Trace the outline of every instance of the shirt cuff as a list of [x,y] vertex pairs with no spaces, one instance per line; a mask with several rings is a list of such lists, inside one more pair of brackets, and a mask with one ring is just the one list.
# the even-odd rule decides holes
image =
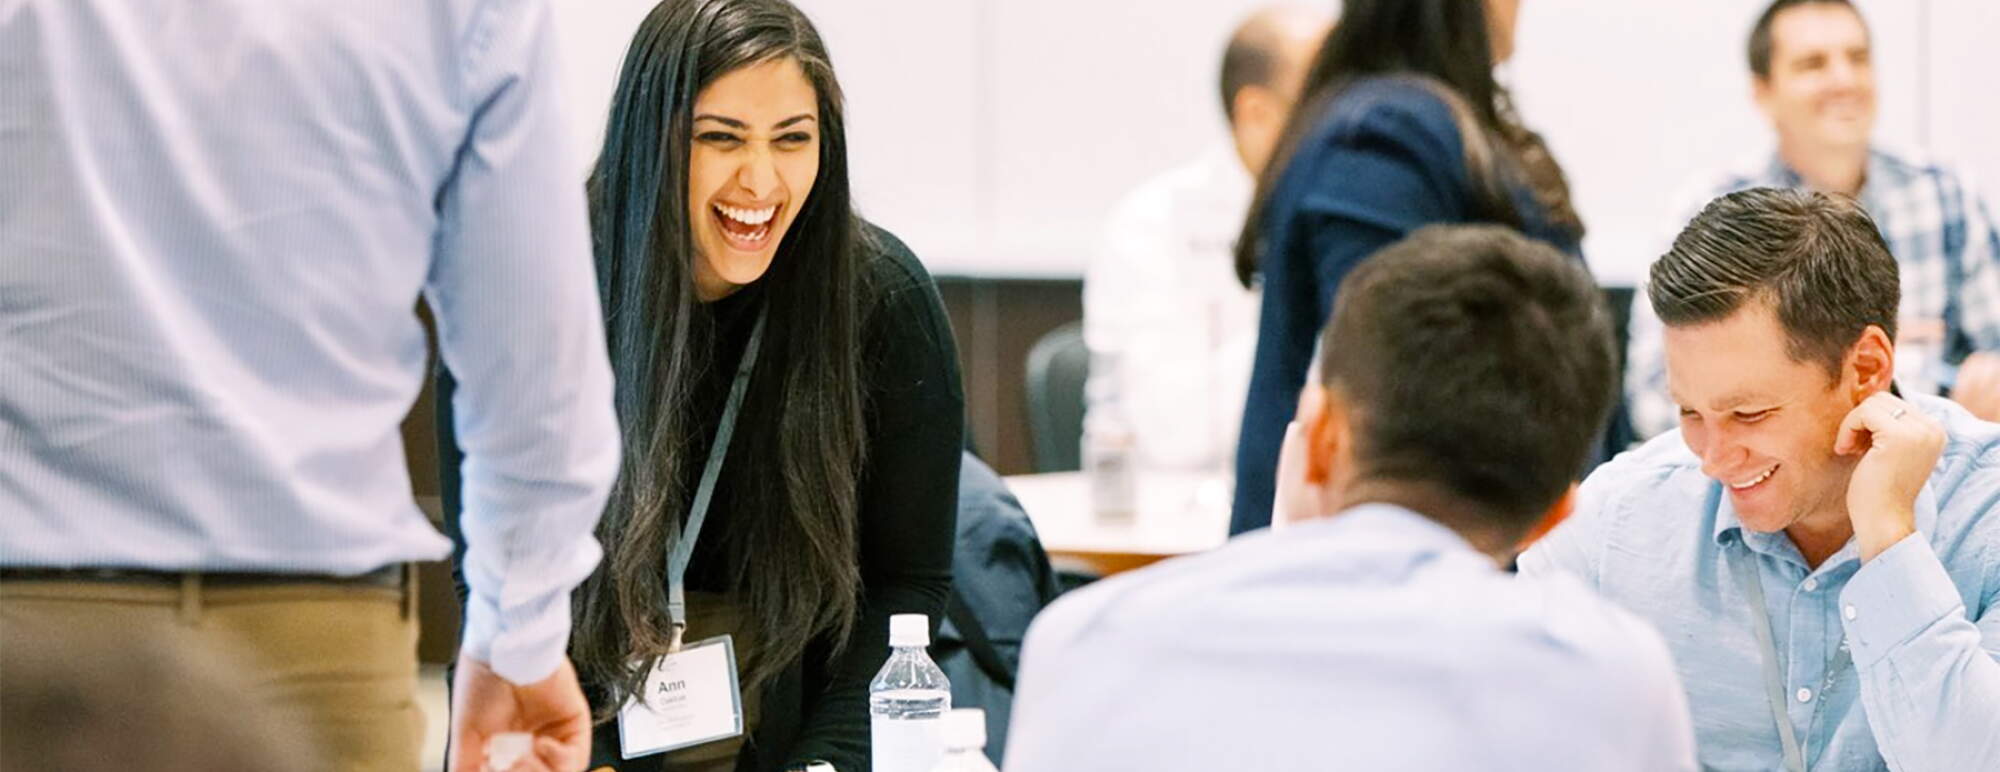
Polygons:
[[1912,533],[1862,566],[1842,591],[1840,614],[1857,667],[1867,668],[1890,654],[1892,650],[1949,614],[1962,613],[1963,599],[1923,533]]
[[503,615],[495,603],[474,596],[468,599],[461,656],[485,662],[494,672],[514,685],[527,685],[543,680],[556,671],[565,656],[570,628],[570,607],[567,594],[557,593],[535,602],[517,604]]

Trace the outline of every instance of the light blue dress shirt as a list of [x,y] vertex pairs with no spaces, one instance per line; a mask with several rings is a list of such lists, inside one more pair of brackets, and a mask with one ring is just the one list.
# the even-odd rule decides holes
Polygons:
[[[1719,770],[1782,769],[1782,748],[1767,693],[1749,602],[1727,553],[1745,549],[1753,557],[1782,667],[1787,712],[1811,770],[2000,770],[2000,613],[1988,613],[2000,595],[2000,517],[1987,516],[2000,502],[2000,426],[1980,421],[1947,399],[1918,396],[1911,403],[1944,423],[1949,437],[1942,457],[1916,505],[1916,532],[1862,565],[1854,541],[1812,570],[1786,535],[1745,531],[1718,483],[1705,477],[1676,429],[1599,468],[1582,486],[1576,513],[1520,560],[1524,575],[1569,572],[1659,627],[1671,647],[1688,694],[1704,767]],[[1853,665],[1839,670],[1825,689],[1828,666],[1845,636]]]
[[466,572],[472,592],[465,650],[518,683],[553,671],[568,638],[568,591],[594,568],[601,551],[591,534],[618,462],[618,441],[581,186],[561,97],[547,0],[210,0],[203,2],[0,0],[0,565],[349,574],[448,554],[448,544],[413,503],[398,428],[426,377],[426,335],[413,309],[421,292],[436,312],[441,354],[458,378],[457,430],[464,449]]
[[1687,707],[1659,634],[1566,578],[1521,581],[1436,521],[1390,505],[1364,505],[1327,519],[1239,537],[1222,548],[1115,577],[1063,597],[1036,620],[1028,635],[1005,759],[1010,772],[1053,770],[1593,770],[1693,770],[1694,756]]

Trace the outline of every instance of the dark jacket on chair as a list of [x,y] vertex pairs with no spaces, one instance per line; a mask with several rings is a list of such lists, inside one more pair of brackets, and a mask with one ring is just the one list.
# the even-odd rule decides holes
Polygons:
[[946,620],[930,652],[951,681],[954,708],[979,707],[986,711],[988,739],[985,752],[997,767],[1001,764],[1023,638],[1032,619],[1058,592],[1055,573],[1026,513],[995,472],[969,452],[963,456],[959,476],[957,542],[953,566],[953,592]]

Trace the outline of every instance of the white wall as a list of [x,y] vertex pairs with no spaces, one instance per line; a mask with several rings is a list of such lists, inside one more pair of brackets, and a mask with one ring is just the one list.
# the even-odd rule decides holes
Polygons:
[[1928,0],[1930,118],[1924,132],[1934,157],[1955,164],[1986,193],[1989,214],[2000,217],[2000,57],[1994,53],[1994,41],[2000,38],[2000,3],[1993,0]]
[[[815,19],[828,43],[848,98],[852,168],[863,213],[906,238],[938,274],[1076,275],[1096,243],[1100,219],[1125,188],[1226,138],[1213,82],[1229,28],[1261,0],[1174,3],[1140,0],[795,0]],[[1527,0],[1523,5],[1516,59],[1504,71],[1528,123],[1544,133],[1567,171],[1591,232],[1585,249],[1603,280],[1626,283],[1639,276],[1675,226],[1666,201],[1692,171],[1769,150],[1768,130],[1750,102],[1743,38],[1764,0],[1684,0],[1644,3],[1591,0]],[[1990,0],[1860,0],[1874,32],[1881,106],[1877,137],[1892,149],[1932,151],[2000,190],[2000,100],[1991,95],[2000,64],[1988,42],[2000,36],[2000,4]],[[579,135],[595,148],[624,47],[653,0],[558,0]]]
[[[1672,200],[1692,173],[1768,154],[1773,145],[1766,122],[1753,105],[1745,50],[1748,32],[1766,0],[1688,0],[1642,4],[1593,0],[1530,0],[1522,5],[1515,61],[1507,68],[1525,120],[1545,135],[1569,177],[1588,229],[1585,251],[1603,281],[1632,283],[1681,226]],[[1873,35],[1879,104],[1877,143],[1902,150],[1919,146],[1921,53],[1920,0],[1858,0]]]

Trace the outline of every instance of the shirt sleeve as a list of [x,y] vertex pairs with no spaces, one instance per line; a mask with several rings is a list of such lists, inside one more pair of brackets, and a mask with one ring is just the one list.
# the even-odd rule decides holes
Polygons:
[[[1646,281],[1642,280],[1633,300],[1628,328],[1625,386],[1632,426],[1641,439],[1647,439],[1677,427],[1679,409],[1670,396],[1664,357],[1664,327],[1648,297]],[[1735,186],[1703,176],[1673,195],[1672,211],[1678,213],[1665,223],[1656,240],[1662,255],[1668,251],[1679,234],[1710,200]]]
[[1971,183],[1962,183],[1959,188],[1964,219],[1964,249],[1957,259],[1962,271],[1960,287],[1955,288],[1960,323],[1973,348],[1978,351],[2000,353],[2000,232],[1996,230],[1990,209]]
[[1088,677],[1088,658],[1096,649],[1085,650],[1085,629],[1100,614],[1108,596],[1101,586],[1084,588],[1059,598],[1037,615],[1025,635],[1006,745],[1008,770],[1051,770],[1089,768],[1078,760],[1088,756],[1087,749],[1069,746],[1079,724],[1102,717],[1079,717],[1066,702],[1067,687],[1077,676]]
[[464,451],[461,525],[467,549],[462,567],[469,589],[462,654],[491,664],[496,673],[514,683],[532,683],[554,672],[563,657],[569,634],[569,592],[592,571],[602,552],[592,534],[618,466],[619,445],[608,364],[587,233],[585,203],[563,110],[550,10],[543,0],[487,4],[466,38],[464,99],[473,116],[452,172],[438,194],[439,228],[425,294],[436,315],[441,356],[459,383],[452,404],[457,438]]
[[1152,464],[1184,466],[1201,462],[1212,450],[1211,432],[1190,430],[1190,412],[1212,404],[1204,374],[1212,368],[1200,343],[1208,334],[1208,295],[1190,283],[1199,279],[1185,275],[1190,247],[1184,225],[1172,221],[1167,189],[1142,188],[1120,205],[1108,223],[1102,247],[1086,269],[1084,286],[1085,338],[1095,363],[1116,362],[1115,375],[1094,366],[1087,379],[1086,394],[1089,411],[1114,411],[1134,433],[1138,450]]
[[1664,361],[1664,327],[1646,296],[1643,284],[1634,299],[1630,317],[1625,382],[1633,428],[1641,438],[1649,438],[1674,428],[1678,422],[1678,409],[1668,394],[1667,377]]
[[964,401],[956,350],[942,302],[928,277],[916,270],[885,289],[884,304],[871,321],[866,369],[870,382],[868,463],[859,488],[860,562],[864,592],[860,617],[845,650],[829,668],[824,693],[809,696],[800,742],[787,755],[790,765],[822,759],[843,770],[866,770],[870,736],[867,686],[888,656],[889,617],[897,613],[928,614],[934,632],[940,623],[951,587],[963,428]]
[[[1895,771],[2000,769],[2000,687],[2000,614],[1989,613],[1971,620],[1962,597],[1926,537],[1913,533],[1860,567],[1842,591],[1840,613],[1860,680],[1862,701],[1869,726],[1889,767]],[[1997,598],[1987,598],[1989,610]]]
[[1560,572],[1568,574],[1594,590],[1600,588],[1602,559],[1607,538],[1606,523],[1612,513],[1613,495],[1630,484],[1621,472],[1622,465],[1615,461],[1599,467],[1579,487],[1571,514],[1517,559],[1517,567],[1520,575],[1532,577]]
[[[1237,450],[1236,485],[1230,533],[1237,534],[1269,526],[1275,494],[1275,471],[1285,428],[1292,418],[1321,330],[1328,320],[1342,279],[1363,259],[1425,224],[1459,221],[1464,215],[1462,155],[1455,125],[1444,105],[1429,96],[1378,103],[1356,117],[1341,118],[1323,145],[1295,156],[1279,189],[1301,196],[1289,221],[1268,223],[1265,244],[1285,244],[1287,248],[1267,251],[1259,268],[1264,287],[1258,338]],[[1292,184],[1294,175],[1305,175],[1309,184]]]

